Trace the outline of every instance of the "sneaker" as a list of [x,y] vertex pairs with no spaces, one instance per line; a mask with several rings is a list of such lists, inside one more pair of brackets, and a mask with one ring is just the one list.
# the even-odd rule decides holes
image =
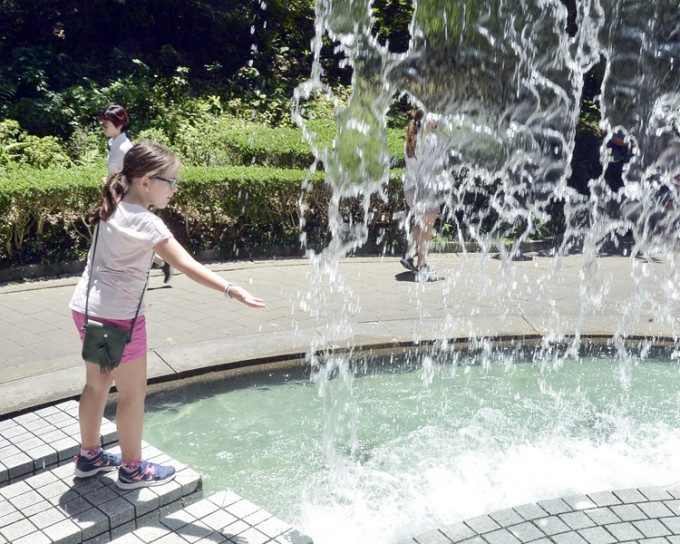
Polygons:
[[416,268],[414,264],[413,257],[408,257],[405,255],[401,258],[400,262],[403,267],[410,271],[416,271]]
[[174,467],[168,466],[163,466],[143,460],[136,470],[130,472],[123,467],[120,468],[118,478],[116,482],[117,487],[126,490],[161,485],[174,479],[176,471]]
[[107,472],[115,470],[122,464],[122,458],[120,454],[114,454],[101,449],[99,453],[94,458],[89,460],[82,456],[78,455],[75,456],[75,476],[79,478],[84,478],[92,476],[100,472]]
[[415,281],[420,282],[430,282],[437,281],[437,273],[435,268],[431,267],[426,264],[417,267],[414,271],[415,277]]
[[164,283],[168,283],[170,280],[172,276],[172,269],[170,265],[166,262],[163,262],[165,263],[159,267],[162,271],[164,275]]

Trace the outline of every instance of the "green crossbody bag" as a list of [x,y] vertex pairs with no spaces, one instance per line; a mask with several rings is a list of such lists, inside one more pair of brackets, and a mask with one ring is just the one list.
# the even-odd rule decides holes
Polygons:
[[[93,270],[90,270],[85,309],[85,322],[82,329],[85,333],[82,350],[82,358],[88,362],[99,364],[101,373],[108,372],[116,368],[120,363],[126,345],[130,343],[132,335],[138,316],[143,298],[149,279],[148,274],[130,330],[125,330],[115,326],[88,319],[88,312],[89,294],[92,282]],[[93,267],[99,233],[99,226],[97,224],[91,262]]]

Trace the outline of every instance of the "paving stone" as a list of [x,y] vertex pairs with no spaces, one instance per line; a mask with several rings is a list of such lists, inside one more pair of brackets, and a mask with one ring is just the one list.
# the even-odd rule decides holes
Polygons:
[[65,544],[76,544],[80,542],[80,528],[72,521],[66,518],[66,520],[46,528],[43,531],[46,535],[55,541]]
[[614,523],[621,521],[614,513],[611,509],[607,508],[595,508],[597,509],[587,510],[584,513],[593,520],[595,524],[600,525],[604,525]]
[[[216,531],[220,531],[238,519],[228,512],[220,509],[206,516],[201,517],[201,521],[213,530]],[[288,526],[284,526],[281,531],[271,536],[268,532],[266,534],[273,537],[276,536],[288,528]],[[257,523],[248,522],[254,525],[257,525]],[[258,529],[262,530],[259,525]]]
[[667,491],[661,487],[641,487],[637,490],[644,495],[648,500],[653,501],[662,501],[671,499],[674,497]]
[[54,542],[46,535],[42,531],[38,532],[32,533],[30,534],[11,543],[13,544],[51,544]]
[[[450,539],[446,536],[441,531],[437,530],[433,530],[422,534],[414,538],[415,542],[418,544],[450,544],[455,541]],[[243,533],[239,532],[238,534],[239,538]]]
[[92,539],[104,533],[109,535],[110,526],[108,517],[101,511],[91,508],[71,517],[72,521],[80,528],[83,539]]
[[672,511],[675,515],[679,515],[680,513],[680,500],[665,500],[667,501],[663,501],[663,504]]
[[32,533],[37,532],[37,529],[29,520],[22,519],[0,528],[0,532],[10,543]]
[[557,516],[550,516],[548,517],[534,520],[533,523],[544,533],[549,536],[564,532],[569,531],[569,527]]
[[[257,529],[263,533],[271,538],[274,538],[283,534],[290,530],[290,526],[281,520],[274,517],[272,517],[262,523],[258,524]],[[204,518],[204,522],[210,526],[213,526]]]
[[610,492],[601,492],[590,494],[588,495],[591,500],[600,507],[621,504],[621,500],[619,500],[613,492]]
[[626,504],[622,505],[611,506],[611,510],[622,520],[625,521],[633,521],[637,520],[646,519],[647,517],[643,511],[635,504]]
[[624,503],[629,504],[644,502],[648,500],[638,489],[627,489],[623,490],[617,490],[613,492],[619,500]]
[[239,501],[230,505],[228,511],[235,516],[242,519],[256,511],[260,508],[249,501],[243,499]]
[[39,502],[41,502],[45,499],[39,493],[33,490],[29,490],[28,492],[18,495],[8,500],[14,507],[22,511],[31,506]]
[[39,529],[43,529],[66,519],[66,517],[63,513],[58,510],[54,508],[43,510],[43,511],[30,517],[29,521]]
[[505,509],[488,515],[502,527],[506,527],[524,522],[524,518],[523,518],[512,509]]
[[671,534],[676,535],[680,535],[680,516],[667,517],[663,517],[659,516],[660,517],[659,521],[663,523],[664,526],[667,527]]
[[552,500],[541,501],[537,503],[537,504],[550,515],[560,514],[574,510],[564,500],[560,499],[554,499]]
[[653,519],[646,520],[638,521],[634,522],[635,527],[646,537],[650,538],[651,537],[669,536],[671,534],[668,528],[663,525],[659,520]]
[[184,509],[169,515],[160,520],[160,523],[167,527],[170,530],[177,530],[186,524],[194,522],[197,518],[189,513],[186,509]]
[[533,522],[524,522],[508,528],[509,530],[515,538],[516,538],[521,542],[531,542],[545,536],[545,533],[540,530]]
[[519,544],[522,542],[516,538],[513,534],[506,529],[499,529],[499,530],[488,533],[484,535],[484,539],[490,544]]
[[118,526],[111,529],[110,534],[112,540],[120,537],[132,532],[136,529],[136,525],[134,521],[131,521]]
[[570,532],[552,536],[549,542],[556,544],[589,544],[587,540],[586,540],[576,532]]
[[209,500],[205,499],[184,508],[184,512],[190,515],[195,519],[200,519],[209,515],[219,510],[219,507],[213,502]]
[[645,536],[632,524],[628,522],[623,522],[616,524],[612,524],[605,526],[605,529],[615,537],[618,542],[630,540],[636,540]]
[[487,533],[501,528],[491,517],[487,516],[479,516],[463,521],[468,526],[477,534],[482,534]]
[[602,527],[595,527],[579,530],[578,533],[590,544],[612,544],[617,542],[616,538],[609,533]]
[[119,497],[98,506],[98,509],[106,515],[109,519],[111,529],[135,520],[135,510],[133,505],[124,499]]
[[[166,527],[159,524],[155,524],[149,526],[140,528],[134,532],[135,537],[140,539],[143,542],[154,542],[172,531]],[[122,544],[122,538],[114,541],[118,544]],[[125,535],[129,537],[133,535]]]
[[261,523],[273,517],[267,511],[260,509],[242,519],[248,524],[253,526],[257,526]]
[[584,528],[594,526],[595,524],[592,519],[582,512],[571,512],[565,513],[559,516],[571,529],[575,530]]
[[438,529],[444,534],[444,535],[452,541],[457,542],[470,538],[476,534],[468,526],[461,522]]
[[521,517],[528,521],[544,517],[546,516],[547,512],[546,512],[536,504],[527,504],[519,506],[513,508]]

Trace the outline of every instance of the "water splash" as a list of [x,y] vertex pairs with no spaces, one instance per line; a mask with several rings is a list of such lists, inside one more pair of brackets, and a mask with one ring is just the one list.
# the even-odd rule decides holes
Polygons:
[[[388,108],[395,97],[406,95],[414,106],[423,107],[437,119],[439,140],[448,168],[444,177],[446,219],[456,227],[458,240],[473,242],[486,254],[497,251],[502,261],[500,283],[480,282],[480,296],[508,302],[508,294],[530,281],[537,295],[549,293],[567,254],[577,250],[584,253],[574,319],[568,326],[555,308],[542,344],[544,355],[570,331],[576,334],[570,349],[543,369],[558,373],[565,358],[577,358],[583,325],[613,291],[600,257],[604,251],[625,251],[631,257],[630,272],[636,290],[620,296],[621,320],[615,324],[611,345],[622,356],[618,374],[623,389],[630,388],[634,361],[625,342],[631,326],[650,313],[654,320],[676,326],[673,311],[679,298],[676,247],[680,220],[675,203],[680,197],[680,11],[675,0],[648,2],[629,0],[414,0],[408,51],[399,54],[390,52],[374,35],[371,0],[318,0],[316,4],[316,33],[312,46],[315,58],[310,80],[296,90],[294,114],[316,154],[315,168],[322,167],[332,194],[329,203],[330,244],[318,254],[311,250],[310,296],[304,303],[320,316],[330,296],[344,296],[343,310],[324,325],[321,339],[311,345],[310,358],[323,395],[330,376],[341,376],[345,389],[340,401],[327,412],[327,455],[344,468],[340,474],[352,482],[351,464],[360,449],[348,421],[357,419],[351,358],[331,354],[336,347],[351,353],[356,343],[347,314],[361,311],[361,304],[342,277],[337,263],[367,241],[372,196],[386,201],[390,164],[386,132]],[[352,69],[352,95],[337,111],[337,135],[331,148],[320,148],[304,120],[304,101],[315,92],[333,93],[323,82],[320,56],[325,35]],[[602,175],[589,181],[587,195],[568,186],[585,76],[603,62],[605,67],[599,99]],[[522,243],[537,235],[542,226],[557,219],[565,225],[561,243],[540,274],[521,277],[512,262],[521,256]],[[475,316],[459,318],[453,310],[439,328],[442,340],[471,328]],[[606,173],[613,160],[612,141],[625,162],[619,185],[613,185]],[[470,337],[472,347],[490,355],[482,358],[482,368],[488,369],[495,352],[487,337]],[[448,297],[466,283],[462,271],[447,277],[443,303],[455,307]],[[348,218],[345,207],[348,198],[360,203],[362,219]],[[420,360],[424,385],[432,381],[431,359]],[[349,457],[335,454],[348,443]],[[498,317],[501,321],[508,308],[499,304]],[[325,359],[315,356],[320,350],[327,350]]]

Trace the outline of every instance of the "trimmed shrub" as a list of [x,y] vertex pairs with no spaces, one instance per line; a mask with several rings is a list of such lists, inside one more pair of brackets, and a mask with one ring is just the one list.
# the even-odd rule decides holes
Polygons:
[[[301,254],[301,234],[308,248],[318,249],[325,246],[329,239],[328,212],[330,190],[323,180],[323,173],[299,170],[257,167],[230,166],[206,168],[185,167],[179,191],[168,208],[157,212],[166,221],[177,238],[192,251],[211,250],[220,258]],[[42,170],[28,168],[0,173],[0,268],[26,264],[62,262],[82,258],[92,239],[87,217],[101,195],[101,180],[107,171],[99,166]],[[394,170],[385,197],[371,196],[368,221],[370,243],[401,243],[403,235],[395,217],[402,210],[400,172]],[[340,212],[350,223],[363,221],[362,196],[343,199]],[[299,229],[304,211],[304,233]]]

